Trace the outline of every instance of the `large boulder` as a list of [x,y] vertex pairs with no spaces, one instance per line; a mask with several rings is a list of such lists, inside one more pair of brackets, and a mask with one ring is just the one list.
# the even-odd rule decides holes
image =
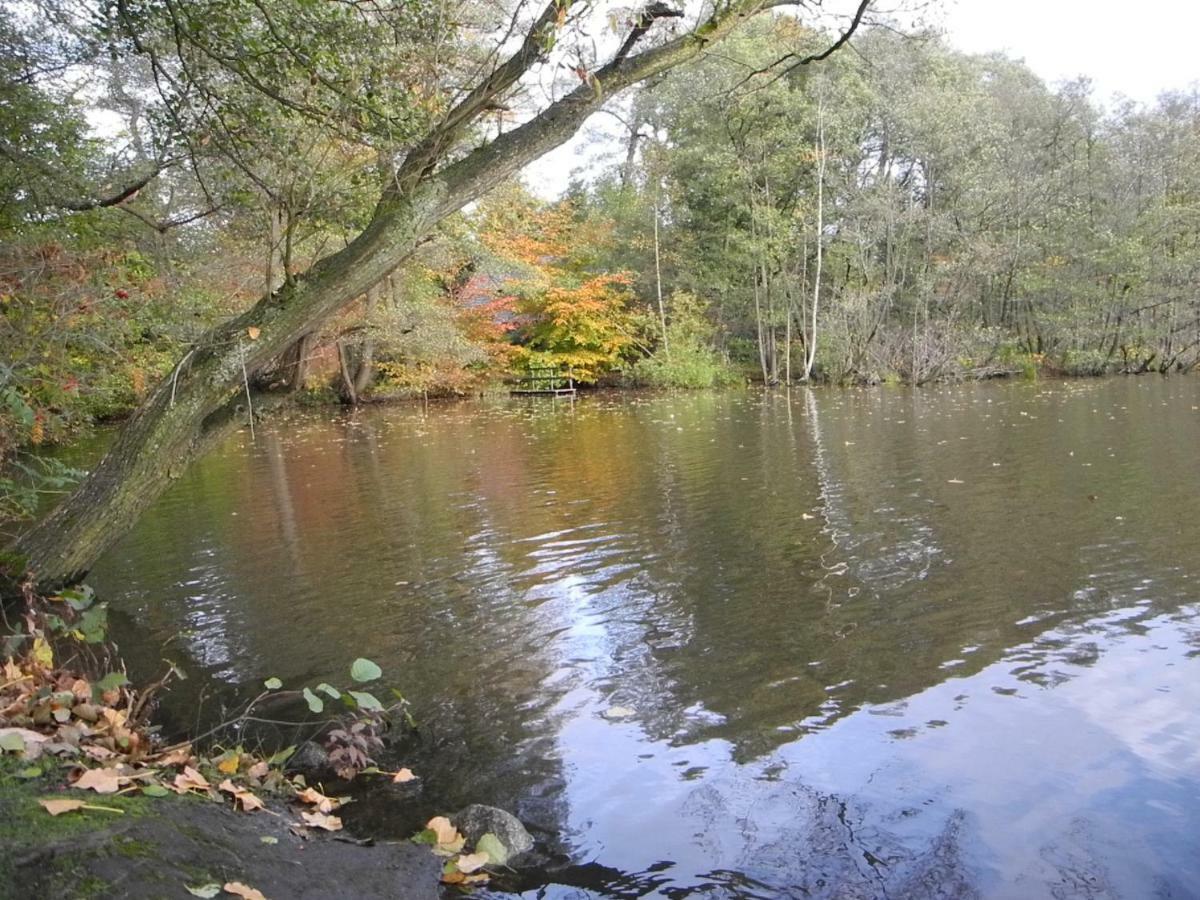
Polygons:
[[531,850],[534,845],[533,838],[517,818],[504,810],[495,807],[479,804],[472,804],[454,814],[451,818],[452,823],[471,845],[475,845],[485,834],[492,834],[504,847],[508,853],[508,864],[515,858]]

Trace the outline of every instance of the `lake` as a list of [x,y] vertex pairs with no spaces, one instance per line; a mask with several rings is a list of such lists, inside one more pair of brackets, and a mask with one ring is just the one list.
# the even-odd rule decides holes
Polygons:
[[190,470],[96,568],[89,580],[112,603],[135,674],[158,672],[160,656],[184,660],[194,676],[178,688],[170,715],[209,721],[272,675],[292,686],[345,680],[352,659],[369,656],[410,700],[418,728],[385,764],[411,766],[422,779],[409,785],[365,783],[347,826],[385,838],[408,837],[426,817],[480,801],[515,811],[543,843],[550,862],[508,884],[531,897],[1200,897],[1200,378],[1143,379],[656,395],[583,395],[576,401],[497,401],[298,413],[242,433]]

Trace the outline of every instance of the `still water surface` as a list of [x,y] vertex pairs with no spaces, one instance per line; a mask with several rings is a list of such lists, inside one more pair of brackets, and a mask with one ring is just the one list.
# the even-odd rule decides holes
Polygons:
[[372,657],[412,700],[420,731],[396,759],[424,776],[415,786],[377,785],[359,799],[356,828],[382,836],[407,836],[424,817],[478,800],[514,810],[541,838],[554,864],[511,887],[533,897],[1200,897],[1200,380],[1135,379],[903,389],[617,397],[311,413],[239,436],[190,471],[96,569],[91,582],[139,626],[126,640],[135,659],[184,654],[199,673],[176,703],[191,704],[203,690],[207,709],[273,675],[292,685],[340,681],[354,656]]

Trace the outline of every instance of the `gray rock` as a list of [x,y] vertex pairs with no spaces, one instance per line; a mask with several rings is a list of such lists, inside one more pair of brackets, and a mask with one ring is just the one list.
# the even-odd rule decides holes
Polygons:
[[534,845],[532,837],[519,820],[511,814],[499,808],[473,803],[451,816],[451,822],[467,839],[473,846],[484,834],[491,833],[501,842],[509,853],[509,864],[516,857],[531,850]]
[[286,769],[290,771],[305,773],[323,773],[332,770],[329,755],[323,747],[312,741],[307,741],[299,745],[294,754],[287,760]]

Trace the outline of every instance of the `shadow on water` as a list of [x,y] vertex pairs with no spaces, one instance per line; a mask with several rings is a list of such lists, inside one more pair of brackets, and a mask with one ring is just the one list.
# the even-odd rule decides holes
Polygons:
[[546,846],[547,865],[507,885],[532,897],[1195,896],[1200,876],[1200,681],[1197,677],[1200,527],[1200,382],[1131,379],[1027,385],[584,398],[574,404],[499,404],[300,415],[235,440],[194,468],[96,568],[92,581],[135,626],[124,639],[135,668],[151,669],[165,645],[197,672],[168,713],[187,725],[274,674],[293,684],[339,679],[354,656],[373,657],[413,701],[420,732],[397,751],[422,777],[419,788],[377,785],[360,793],[354,828],[404,837],[430,814],[481,801],[516,810]]

